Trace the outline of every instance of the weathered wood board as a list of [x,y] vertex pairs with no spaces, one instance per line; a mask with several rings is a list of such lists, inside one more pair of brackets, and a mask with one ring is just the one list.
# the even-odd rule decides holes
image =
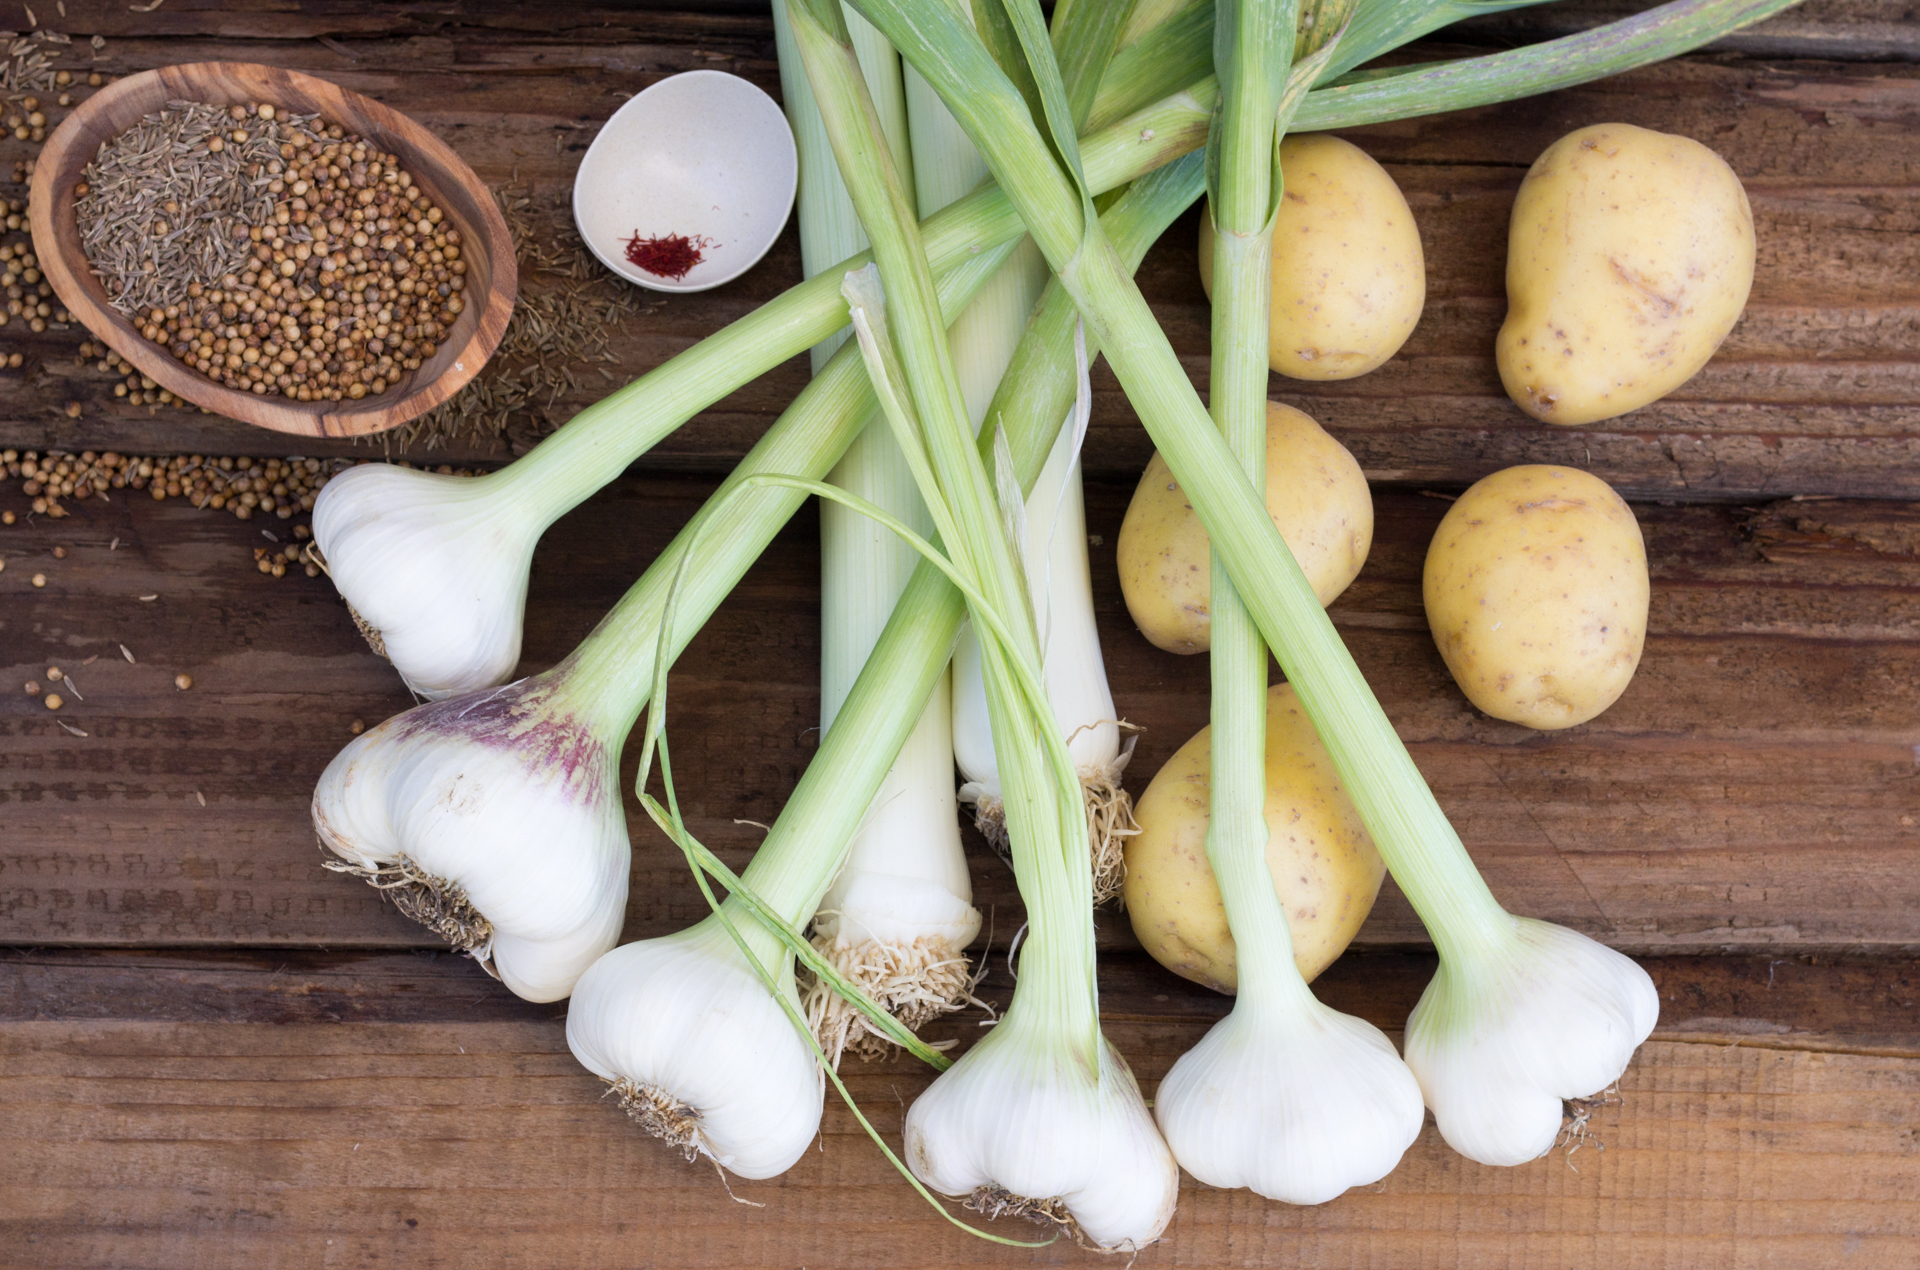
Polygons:
[[[866,1267],[1054,1264],[1086,1257],[1063,1243],[1036,1254],[974,1242],[919,1205],[842,1107],[829,1105],[818,1148],[775,1182],[731,1184],[642,1136],[566,1053],[558,1007],[520,1004],[462,960],[393,955],[329,960],[19,959],[0,965],[0,1140],[14,1164],[0,1190],[0,1264],[201,1267],[238,1265]],[[1792,960],[1710,958],[1652,962],[1674,1031],[1657,1033],[1621,1084],[1621,1103],[1595,1107],[1588,1143],[1514,1169],[1486,1169],[1450,1152],[1429,1125],[1392,1176],[1330,1204],[1303,1210],[1185,1182],[1167,1239],[1139,1254],[1139,1266],[1855,1266],[1906,1270],[1920,1232],[1920,1180],[1911,1110],[1920,1093],[1920,1036],[1910,1012],[1890,1036],[1879,1011],[1920,991],[1914,967],[1807,966]],[[1180,989],[1162,970],[1124,962],[1103,972],[1108,1032],[1149,1088],[1217,1014],[1217,1006],[1170,1016],[1161,1000]],[[1334,1004],[1393,1027],[1432,968],[1423,958],[1352,958],[1335,966],[1321,990]],[[923,1068],[850,1064],[849,1087],[879,1131],[897,1139],[901,1107],[927,1083]],[[946,1035],[973,1030],[965,1017],[935,1028]]]
[[[1444,499],[1381,491],[1370,564],[1331,611],[1361,666],[1499,895],[1513,909],[1562,921],[1633,951],[1920,949],[1920,754],[1920,548],[1909,506],[1834,500],[1756,507],[1639,505],[1655,576],[1647,653],[1627,694],[1594,723],[1552,735],[1492,721],[1472,710],[1447,676],[1421,615],[1419,569]],[[388,668],[367,650],[325,579],[273,579],[251,571],[258,526],[144,497],[78,504],[68,519],[14,528],[4,585],[42,569],[46,589],[15,584],[0,623],[7,680],[26,680],[59,663],[86,694],[55,717],[18,690],[0,693],[0,942],[21,943],[414,945],[421,934],[359,881],[322,871],[307,814],[307,793],[357,718],[370,725],[410,704]],[[738,865],[772,819],[813,751],[818,708],[815,523],[803,513],[679,662],[672,698],[677,780],[695,831]],[[537,553],[525,651],[528,670],[553,663],[573,646],[689,517],[712,486],[695,477],[627,479],[559,523]],[[1096,484],[1087,500],[1101,632],[1120,711],[1143,726],[1135,789],[1205,720],[1205,661],[1156,651],[1130,627],[1111,560],[1130,486]],[[703,910],[678,852],[632,807],[634,857],[630,936],[662,934]],[[1419,922],[1390,889],[1360,938],[1369,947],[1423,943]],[[1014,929],[1019,904],[1007,871],[976,841],[976,886]],[[1110,943],[1130,943],[1124,919],[1103,924]],[[171,686],[179,670],[194,676],[190,693]]]
[[[1599,1142],[1510,1171],[1469,1165],[1427,1132],[1382,1184],[1305,1211],[1186,1183],[1175,1225],[1142,1265],[1911,1267],[1920,1238],[1920,971],[1920,654],[1920,22],[1870,0],[1814,0],[1709,54],[1546,99],[1351,133],[1402,183],[1421,225],[1430,274],[1427,316],[1394,363],[1348,385],[1272,384],[1351,446],[1374,481],[1379,524],[1368,568],[1331,614],[1502,901],[1640,954],[1662,989],[1662,1026],[1593,1123]],[[1083,1257],[1069,1246],[1017,1253],[969,1241],[923,1208],[836,1105],[815,1151],[784,1179],[735,1189],[639,1136],[565,1052],[561,1007],[519,1003],[466,960],[420,953],[425,937],[362,884],[321,870],[305,807],[315,776],[350,734],[410,704],[324,581],[255,573],[253,524],[125,492],[0,531],[0,945],[0,1135],[13,1166],[0,1181],[0,1266],[1053,1264]],[[487,181],[525,189],[542,234],[566,233],[565,190],[595,127],[627,94],[678,70],[717,66],[778,91],[764,5],[708,0],[700,16],[635,6],[234,1],[204,5],[45,0],[38,22],[108,37],[97,64],[112,73],[201,58],[257,61],[319,73],[407,112],[447,138]],[[1748,314],[1707,372],[1663,403],[1608,425],[1564,430],[1531,423],[1504,400],[1492,362],[1509,200],[1533,155],[1568,128],[1611,118],[1689,134],[1721,150],[1746,182],[1760,227],[1761,262]],[[1435,654],[1419,601],[1420,560],[1449,494],[1501,465],[1547,461],[1592,469],[1633,499],[1655,569],[1648,653],[1627,696],[1593,724],[1550,736],[1491,721],[1468,708]],[[787,529],[677,666],[673,692],[677,769],[695,831],[738,866],[806,765],[818,720],[816,523],[807,511]],[[524,667],[548,666],[581,639],[805,381],[799,357],[713,406],[550,533],[536,560]],[[30,335],[16,322],[0,338],[28,364],[0,374],[0,447],[367,455],[374,450],[279,439],[208,415],[116,405],[110,376],[75,365],[78,330]],[[1097,607],[1120,710],[1144,725],[1133,790],[1204,720],[1205,664],[1153,651],[1130,627],[1111,567],[1118,523],[1149,445],[1105,368],[1098,369],[1089,502]],[[1148,1089],[1227,1005],[1144,960],[1121,914],[1101,915],[1103,1017]],[[1418,921],[1390,885],[1352,955],[1316,985],[1327,1001],[1396,1033],[1433,967]],[[642,308],[608,331],[615,381],[643,372],[798,280],[792,228],[762,265],[726,289]],[[1208,313],[1194,273],[1191,212],[1142,266],[1142,288],[1203,390]],[[666,933],[705,911],[677,854],[636,811],[629,937]],[[1454,38],[1476,48],[1553,35],[1636,5],[1570,0],[1475,21]],[[888,1135],[926,1076],[900,1063],[849,1067],[853,1092]],[[1006,869],[971,836],[977,892],[1001,953],[1021,911]],[[85,693],[54,718],[12,686],[54,663]],[[503,461],[505,440],[445,445],[432,461]],[[997,956],[983,991],[1003,1003],[1010,986]],[[605,391],[594,374],[557,417]],[[0,178],[28,149],[0,139]],[[25,510],[17,485],[0,483],[0,509]],[[977,1016],[941,1025],[964,1043]]]

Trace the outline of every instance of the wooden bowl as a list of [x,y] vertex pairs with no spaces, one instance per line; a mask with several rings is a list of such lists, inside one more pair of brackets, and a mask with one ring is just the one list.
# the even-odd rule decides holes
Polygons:
[[[313,436],[361,436],[391,428],[442,404],[475,375],[497,347],[512,310],[518,275],[507,227],[488,190],[452,150],[420,125],[379,103],[318,78],[270,66],[215,62],[176,65],[129,76],[94,94],[71,113],[45,145],[32,178],[29,212],[38,265],[64,306],[143,375],[187,401],[223,415],[286,433]],[[356,400],[301,402],[287,397],[238,391],[208,379],[144,338],[128,318],[112,307],[81,246],[73,191],[104,142],[176,99],[232,106],[263,102],[292,113],[313,114],[400,157],[402,167],[462,235],[462,257],[468,264],[464,309],[434,356],[383,393]]]

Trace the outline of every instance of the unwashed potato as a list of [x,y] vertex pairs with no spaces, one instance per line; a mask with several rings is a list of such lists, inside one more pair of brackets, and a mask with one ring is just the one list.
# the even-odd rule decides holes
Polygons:
[[[1385,868],[1290,685],[1280,684],[1268,689],[1265,818],[1270,835],[1266,853],[1268,868],[1287,917],[1297,967],[1310,981],[1345,950],[1374,904]],[[1209,803],[1210,729],[1203,729],[1166,761],[1134,808],[1141,832],[1127,841],[1124,901],[1137,936],[1154,959],[1181,976],[1226,993],[1237,988],[1235,946],[1217,884],[1204,852]]]
[[1567,728],[1596,717],[1622,694],[1637,667],[1643,647],[1649,603],[1648,566],[1641,533],[1631,509],[1604,481],[1577,469],[1529,464],[1500,471],[1478,482],[1455,502],[1435,532],[1424,567],[1424,602],[1433,638],[1456,681],[1473,704],[1492,717],[1541,729]]
[[[1268,511],[1324,607],[1351,583],[1365,561],[1371,542],[1373,511],[1365,476],[1352,455],[1309,416],[1287,405],[1269,402],[1267,415],[1266,500]],[[1143,474],[1123,521],[1116,550],[1122,590],[1131,616],[1148,640],[1163,650],[1184,654],[1205,651],[1210,645],[1210,566],[1208,537],[1189,501],[1157,451]]]
[[[1270,369],[1292,378],[1336,381],[1362,375],[1384,363],[1403,345],[1420,318],[1425,298],[1424,258],[1417,226],[1403,195],[1387,172],[1360,148],[1327,133],[1288,136],[1281,145],[1280,159],[1285,189],[1274,227],[1270,343]],[[1198,259],[1203,286],[1211,296],[1214,230],[1209,216],[1202,216]]]
[[1603,124],[1577,130],[1549,147],[1535,162],[1518,191],[1511,219],[1507,276],[1509,311],[1495,344],[1498,367],[1508,394],[1525,412],[1545,422],[1574,426],[1612,418],[1658,400],[1691,378],[1704,366],[1741,316],[1755,272],[1755,238],[1751,211],[1740,181],[1724,160],[1697,141],[1623,124]]

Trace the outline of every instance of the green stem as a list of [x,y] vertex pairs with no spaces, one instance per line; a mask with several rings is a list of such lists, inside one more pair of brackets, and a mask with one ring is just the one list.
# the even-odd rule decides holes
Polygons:
[[[1087,1047],[1098,1045],[1098,1022],[1092,984],[1090,911],[1078,904],[1060,845],[1062,826],[1082,823],[1077,785],[1044,701],[1017,705],[1016,681],[1039,678],[1041,661],[1021,565],[1002,527],[995,488],[980,457],[951,358],[916,217],[889,157],[875,141],[879,129],[838,22],[838,4],[790,0],[789,9],[798,45],[846,183],[874,248],[886,289],[885,317],[907,396],[898,409],[882,402],[909,458],[923,445],[929,470],[921,489],[955,566],[978,586],[1011,640],[983,636],[981,645],[1017,873],[1029,903],[1032,953],[1025,964],[1050,1013],[1062,1013],[1070,1030],[1083,1033]],[[889,340],[877,330],[868,365],[888,357]],[[1024,102],[1008,82],[1009,99],[1024,116]],[[1076,915],[1089,929],[1076,940],[1071,924]],[[1054,915],[1069,929],[1050,929]]]
[[1675,56],[1792,7],[1799,0],[1677,0],[1592,30],[1517,49],[1446,63],[1383,79],[1318,89],[1311,93],[1291,125],[1296,132],[1351,127],[1357,117],[1384,122],[1512,100],[1583,83]]
[[[1292,57],[1298,0],[1219,0],[1215,59],[1222,92],[1208,155],[1215,175],[1210,201],[1214,223],[1211,414],[1251,489],[1264,501],[1272,219],[1279,192],[1275,114]],[[1240,997],[1252,1003],[1270,1002],[1300,978],[1292,963],[1291,932],[1266,865],[1265,776],[1267,650],[1217,551],[1210,554],[1210,803],[1205,848],[1223,899],[1234,944]]]
[[[789,488],[759,487],[742,494],[728,518],[693,542],[689,531],[683,529],[568,659],[547,672],[582,709],[603,720],[607,735],[626,736],[646,705],[654,678],[655,636],[683,556],[694,546],[676,602],[682,612],[697,615],[697,620],[677,624],[670,652],[675,658],[805,500],[805,493]],[[856,348],[841,348],[750,451],[711,498],[723,500],[756,475],[780,473],[819,479],[830,471],[859,434],[878,404]],[[941,280],[942,315],[958,315],[1019,242],[1017,235],[964,261]]]

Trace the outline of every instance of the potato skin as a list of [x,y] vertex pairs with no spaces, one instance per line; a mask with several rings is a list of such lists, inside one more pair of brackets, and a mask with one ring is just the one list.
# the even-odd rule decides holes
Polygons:
[[[1349,452],[1309,416],[1287,405],[1269,402],[1267,412],[1266,507],[1324,607],[1356,577],[1370,549],[1374,515],[1365,475]],[[1210,645],[1210,549],[1206,531],[1157,451],[1143,475],[1124,519],[1115,551],[1123,593],[1134,622],[1150,642],[1165,650],[1182,654],[1204,651]]]
[[1631,509],[1604,481],[1573,468],[1531,465],[1502,470],[1473,485],[1449,510],[1434,535],[1425,561],[1423,587],[1427,618],[1436,643],[1454,678],[1473,704],[1493,717],[1539,729],[1568,728],[1596,717],[1622,694],[1637,667],[1643,647],[1649,602],[1647,559],[1641,534]]
[[[1270,833],[1266,859],[1291,929],[1296,966],[1310,981],[1345,950],[1373,906],[1385,868],[1290,685],[1280,684],[1268,689],[1265,819]],[[1202,729],[1167,761],[1134,807],[1142,832],[1127,842],[1124,902],[1138,938],[1155,959],[1178,975],[1222,992],[1233,993],[1238,985],[1235,948],[1216,880],[1205,855],[1209,792],[1210,729]]]
[[1705,365],[1741,316],[1755,272],[1755,235],[1750,208],[1740,180],[1722,158],[1698,141],[1623,124],[1600,124],[1571,133],[1540,154],[1519,189],[1511,218],[1507,272],[1509,312],[1496,340],[1496,358],[1506,391],[1524,412],[1550,424],[1581,425],[1618,416],[1660,399],[1690,379]]
[[[1365,374],[1387,361],[1404,343],[1422,316],[1425,294],[1424,258],[1417,225],[1402,193],[1387,172],[1364,151],[1337,137],[1322,133],[1288,136],[1279,151],[1285,187],[1274,230],[1269,367],[1282,375],[1305,380],[1341,380]],[[1203,285],[1211,295],[1214,232],[1209,215],[1202,215],[1198,261]]]

